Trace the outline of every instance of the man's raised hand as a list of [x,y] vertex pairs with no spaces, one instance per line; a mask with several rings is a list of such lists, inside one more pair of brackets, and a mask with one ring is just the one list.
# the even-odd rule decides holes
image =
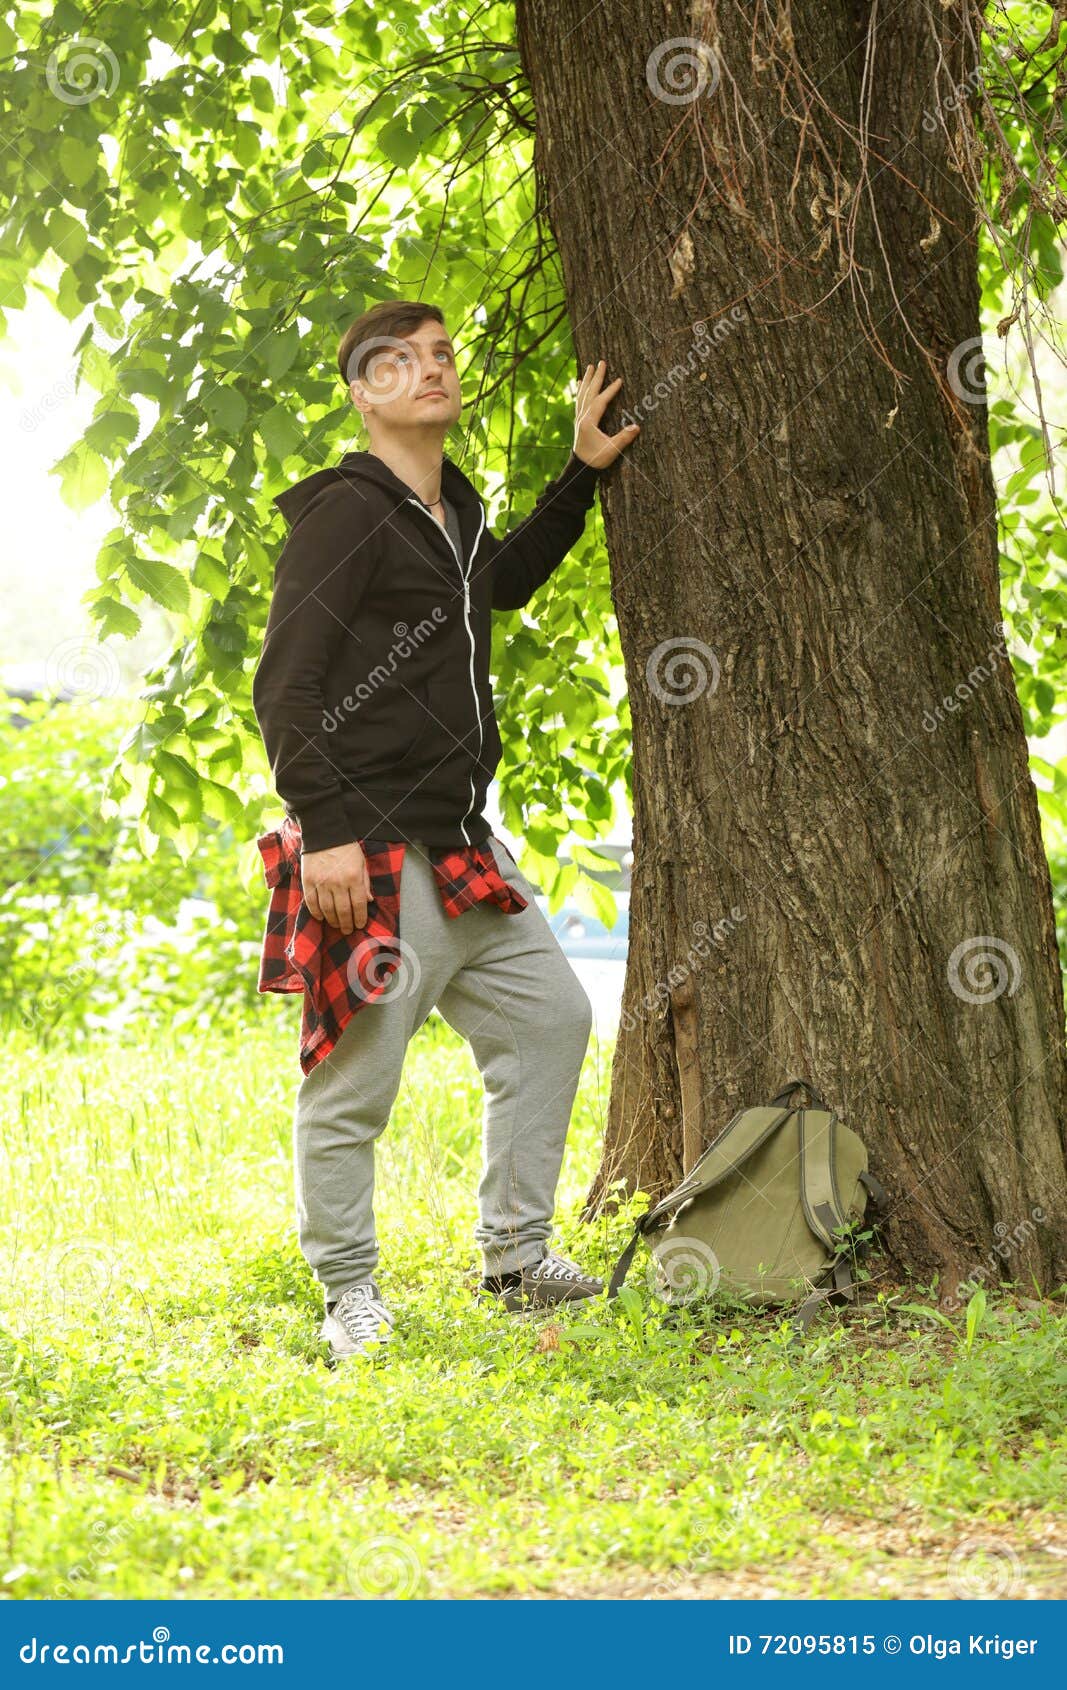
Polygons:
[[588,365],[582,378],[577,395],[574,452],[583,462],[601,470],[609,466],[636,437],[640,430],[640,424],[631,424],[611,436],[600,429],[599,423],[607,406],[623,384],[620,376],[603,388],[606,365],[602,358],[596,365]]

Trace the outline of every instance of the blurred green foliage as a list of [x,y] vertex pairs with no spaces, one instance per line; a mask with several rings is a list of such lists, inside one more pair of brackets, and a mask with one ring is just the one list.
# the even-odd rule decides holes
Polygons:
[[197,851],[184,861],[173,842],[164,840],[150,859],[141,848],[136,816],[103,813],[101,806],[109,767],[135,705],[128,697],[66,703],[41,699],[28,702],[0,695],[0,844],[4,865],[0,894],[0,1018],[33,1029],[44,1044],[98,1028],[195,1028],[245,1020],[257,998],[258,957],[267,895],[254,842],[243,829],[215,822],[202,827]]

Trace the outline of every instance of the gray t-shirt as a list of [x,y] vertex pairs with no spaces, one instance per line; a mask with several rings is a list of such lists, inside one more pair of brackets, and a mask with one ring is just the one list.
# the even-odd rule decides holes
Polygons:
[[442,495],[442,500],[446,521],[446,529],[462,565],[464,561],[462,542],[457,512],[452,502]]

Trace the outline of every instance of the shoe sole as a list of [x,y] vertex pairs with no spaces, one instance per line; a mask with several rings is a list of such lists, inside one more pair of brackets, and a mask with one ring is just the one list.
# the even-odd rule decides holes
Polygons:
[[509,1296],[490,1292],[483,1289],[480,1294],[482,1300],[493,1304],[508,1313],[523,1318],[528,1318],[553,1315],[571,1308],[581,1307],[591,1302],[597,1301],[602,1295],[602,1291],[589,1293],[580,1297],[574,1297],[547,1304],[533,1302],[528,1297],[517,1300],[509,1300]]
[[[329,1362],[333,1367],[351,1361],[359,1361],[372,1362],[381,1358],[388,1350],[388,1340],[378,1342],[373,1349],[360,1349],[349,1351],[339,1352],[334,1349],[332,1345],[328,1345],[328,1354]],[[327,1340],[321,1340],[325,1344]]]
[[358,1359],[372,1360],[386,1349],[393,1337],[393,1332],[390,1328],[383,1336],[370,1341],[370,1348],[358,1348],[353,1350],[341,1351],[336,1350],[327,1334],[320,1330],[318,1336],[319,1344],[327,1348],[329,1359],[334,1363]]

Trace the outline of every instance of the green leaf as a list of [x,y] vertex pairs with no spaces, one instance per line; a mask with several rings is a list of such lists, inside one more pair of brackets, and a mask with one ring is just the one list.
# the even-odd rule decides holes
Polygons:
[[292,365],[300,346],[300,338],[298,326],[294,323],[283,330],[271,336],[267,344],[265,362],[267,372],[273,381],[278,381],[283,377]]
[[181,818],[171,806],[150,787],[146,797],[146,812],[148,824],[157,838],[167,837],[177,833],[181,826]]
[[204,777],[201,783],[203,807],[206,814],[226,823],[239,823],[245,815],[244,806],[238,794],[231,789]]
[[261,416],[257,424],[257,430],[272,455],[280,461],[298,451],[305,441],[303,432],[284,406],[278,404]]
[[199,778],[185,759],[163,750],[156,752],[154,762],[155,770],[162,784],[166,802],[183,821],[198,820],[202,813],[202,801]]
[[979,1288],[969,1300],[966,1311],[966,1347],[969,1351],[973,1346],[977,1333],[986,1313],[987,1299],[985,1291]]
[[245,425],[248,412],[247,404],[241,393],[231,386],[216,383],[204,392],[201,399],[203,408],[213,426],[231,435],[237,435]]
[[131,607],[112,597],[107,596],[94,601],[91,608],[93,620],[103,638],[112,635],[132,637],[140,630],[141,622],[135,611]]
[[165,373],[155,369],[135,365],[126,367],[119,372],[119,384],[124,392],[142,394],[161,404],[166,402],[169,392],[169,382]]
[[413,135],[402,118],[398,117],[382,125],[377,132],[378,145],[393,164],[401,168],[408,168],[418,157],[421,149],[421,145],[417,136]]
[[125,570],[132,584],[140,591],[170,611],[180,614],[187,610],[189,602],[189,589],[187,577],[163,560],[136,558],[126,563]]
[[1051,684],[1045,679],[1037,679],[1034,688],[1034,696],[1037,709],[1045,716],[1051,716],[1055,708],[1056,700],[1056,693]]
[[93,420],[82,436],[88,445],[106,456],[116,457],[123,453],[129,442],[135,439],[139,430],[139,419],[135,410],[124,410],[113,404],[108,410]]
[[572,859],[582,868],[599,873],[613,873],[618,866],[614,858],[603,854],[590,846],[574,845],[571,850]]
[[266,113],[271,113],[275,108],[275,101],[272,86],[266,78],[258,75],[254,75],[248,79],[248,90],[256,110]]
[[618,920],[618,906],[613,892],[601,883],[584,876],[577,883],[574,893],[574,900],[583,912],[595,918],[610,930],[614,927]]
[[60,493],[64,503],[75,511],[84,510],[99,501],[108,490],[110,479],[109,467],[101,456],[87,445],[79,444],[61,460],[57,468],[61,476]]
[[955,1325],[942,1311],[931,1305],[925,1305],[909,1303],[902,1303],[895,1306],[897,1312],[913,1314],[936,1322],[957,1333]]
[[94,176],[98,167],[99,154],[96,142],[69,134],[61,141],[56,155],[62,178],[76,186],[83,186]]
[[231,579],[225,565],[208,552],[201,551],[193,567],[192,574],[193,585],[209,594],[216,599],[224,599],[231,585]]
[[168,788],[188,792],[198,790],[199,776],[186,759],[172,752],[161,750],[155,756],[155,766]]

